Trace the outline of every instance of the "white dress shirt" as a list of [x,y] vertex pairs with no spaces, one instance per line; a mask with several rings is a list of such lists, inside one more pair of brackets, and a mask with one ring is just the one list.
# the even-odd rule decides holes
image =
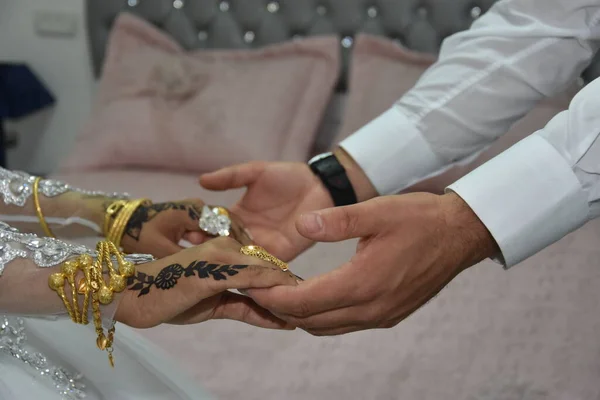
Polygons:
[[[363,169],[380,194],[392,194],[428,177],[442,173],[454,164],[468,162],[509,130],[512,124],[522,117],[543,98],[563,91],[577,79],[600,47],[600,0],[500,0],[467,31],[456,34],[444,41],[438,62],[424,74],[414,88],[383,114],[340,144]],[[600,214],[600,115],[600,78],[580,90],[571,103],[569,109],[559,114],[540,130],[448,187],[464,199],[487,227],[500,247],[502,260],[506,267],[514,265],[543,249]]]

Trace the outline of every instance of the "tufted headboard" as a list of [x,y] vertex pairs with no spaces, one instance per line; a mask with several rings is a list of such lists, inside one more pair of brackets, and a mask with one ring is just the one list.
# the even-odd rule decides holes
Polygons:
[[[343,63],[338,86],[338,94],[333,97],[316,138],[315,151],[319,152],[329,147],[342,118],[346,85],[354,36],[360,32],[386,36],[412,50],[436,54],[444,38],[467,28],[493,5],[496,0],[86,0],[88,33],[94,74],[100,76],[109,32],[118,14],[126,10],[151,22],[172,36],[186,49],[207,48],[254,48],[309,35],[338,34]],[[594,63],[583,74],[583,81],[590,81],[600,75],[600,52]]]
[[253,48],[308,35],[337,33],[340,38],[340,46],[344,62],[340,85],[344,87],[354,35],[358,32],[365,32],[389,37],[400,42],[408,48],[424,52],[437,53],[441,42],[446,36],[469,27],[471,23],[491,6],[495,0],[87,0],[87,20],[92,57],[95,74],[99,76],[109,31],[118,13],[122,11],[128,11],[147,19],[170,34],[186,48]]
[[[87,0],[87,22],[93,67],[96,77],[100,74],[108,35],[116,16],[123,11],[131,12],[150,21],[170,34],[186,48],[253,48],[308,35],[337,33],[340,38],[340,48],[344,62],[339,88],[344,90],[354,35],[359,32],[363,32],[390,37],[408,48],[422,52],[437,53],[443,39],[454,33],[468,28],[473,21],[489,9],[496,0]],[[583,76],[587,81],[600,75],[600,54]]]

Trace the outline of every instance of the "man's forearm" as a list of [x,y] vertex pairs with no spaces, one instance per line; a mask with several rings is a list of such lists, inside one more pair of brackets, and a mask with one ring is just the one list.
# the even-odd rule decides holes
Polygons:
[[455,242],[453,248],[456,255],[458,264],[464,269],[476,264],[488,258],[494,257],[500,254],[499,248],[495,240],[487,228],[465,201],[453,191],[440,196],[440,205],[444,221],[445,228]]

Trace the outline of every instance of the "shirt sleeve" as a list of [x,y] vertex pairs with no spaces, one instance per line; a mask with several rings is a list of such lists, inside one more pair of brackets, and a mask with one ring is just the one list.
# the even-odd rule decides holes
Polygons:
[[348,138],[340,144],[362,168],[380,194],[395,193],[424,179],[441,173],[456,164],[467,163],[487,148],[530,110],[543,98],[557,94],[572,84],[590,62],[600,45],[600,3],[596,0],[500,0],[468,30],[452,36],[443,43],[439,59],[421,78],[417,84],[386,112]]
[[508,268],[536,253],[592,219],[600,215],[600,97],[600,77],[587,86],[574,97],[568,110],[557,115],[542,129],[478,168],[449,187],[465,200],[486,226],[499,245],[502,254],[501,260]]

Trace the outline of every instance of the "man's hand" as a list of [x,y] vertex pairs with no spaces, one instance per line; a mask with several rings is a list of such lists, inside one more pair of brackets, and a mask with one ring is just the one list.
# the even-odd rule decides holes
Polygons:
[[200,177],[200,184],[208,190],[227,190],[236,188],[247,187],[247,192],[231,210],[235,214],[241,219],[244,225],[250,232],[256,243],[266,248],[274,255],[286,261],[291,260],[314,243],[311,239],[300,235],[294,223],[301,213],[331,207],[333,203],[328,192],[306,164],[300,163],[268,162],[254,162],[228,167]]
[[[247,192],[231,210],[238,215],[257,243],[263,246],[280,259],[289,261],[314,244],[313,240],[299,234],[295,226],[296,219],[304,213],[334,206],[333,201],[329,193],[318,177],[311,170],[309,166],[303,163],[265,162],[255,162],[228,167],[200,177],[200,184],[208,190],[226,190],[247,187]],[[345,170],[359,201],[367,200],[377,195],[375,189],[358,164],[340,147],[333,152]]]
[[438,195],[418,193],[399,196],[381,197],[352,206],[329,209],[303,215],[297,222],[298,231],[310,241],[332,242],[361,237],[355,255],[348,263],[329,273],[304,282],[295,287],[283,287],[248,291],[256,302],[286,321],[315,335],[336,335],[365,329],[393,327],[429,300],[463,270],[498,252],[495,242],[485,227],[463,201],[456,194]]

